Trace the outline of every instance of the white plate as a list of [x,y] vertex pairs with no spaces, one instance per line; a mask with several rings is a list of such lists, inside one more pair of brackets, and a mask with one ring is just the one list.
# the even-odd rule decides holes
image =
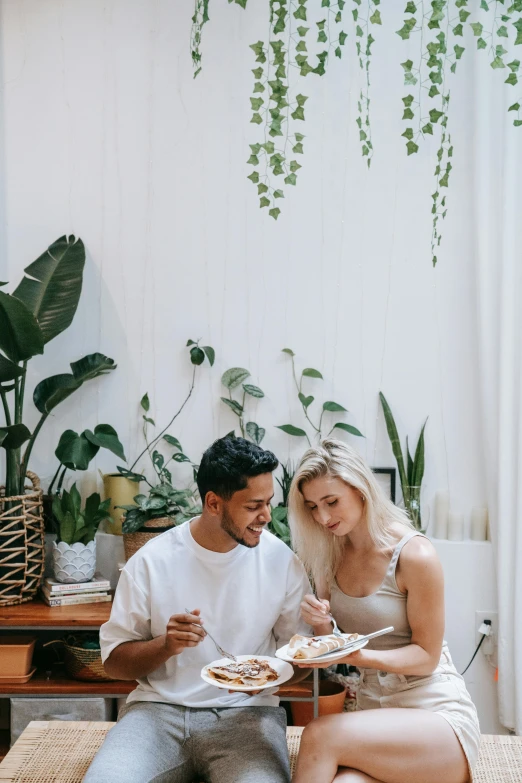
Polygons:
[[248,692],[277,687],[290,679],[294,675],[293,667],[286,662],[277,658],[266,656],[244,655],[236,656],[238,663],[252,659],[266,661],[279,675],[277,680],[271,681],[261,686],[250,685],[242,686],[219,682],[208,675],[207,670],[208,666],[217,666],[226,665],[231,663],[230,659],[224,658],[214,661],[201,669],[201,678],[207,683],[222,689],[241,692]]
[[295,665],[303,665],[315,663],[326,663],[338,661],[353,652],[363,648],[368,644],[368,639],[362,637],[362,639],[354,641],[351,645],[345,648],[317,658],[305,659],[297,659],[290,657],[287,653],[288,645],[285,645],[276,651],[277,658]]

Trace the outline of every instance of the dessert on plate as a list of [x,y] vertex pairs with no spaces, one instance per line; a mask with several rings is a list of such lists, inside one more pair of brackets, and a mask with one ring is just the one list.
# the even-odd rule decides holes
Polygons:
[[272,668],[268,662],[261,659],[252,658],[244,661],[217,666],[207,666],[207,672],[209,676],[219,682],[235,686],[251,686],[255,688],[263,686],[269,682],[277,680],[279,676],[277,672]]
[[307,637],[299,635],[294,635],[289,642],[287,649],[287,655],[297,660],[307,659],[311,659],[330,652],[334,652],[347,644],[360,638],[360,635],[356,633],[344,634],[340,636],[332,634],[328,635],[313,637]]

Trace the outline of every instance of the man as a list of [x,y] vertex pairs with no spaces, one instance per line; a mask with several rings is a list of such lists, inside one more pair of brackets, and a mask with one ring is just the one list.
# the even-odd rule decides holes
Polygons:
[[205,683],[199,675],[203,666],[221,657],[204,630],[205,625],[220,644],[231,654],[271,655],[296,632],[310,632],[300,619],[300,601],[310,589],[304,569],[290,549],[265,529],[271,518],[270,504],[273,497],[273,472],[279,463],[273,454],[243,439],[228,437],[216,441],[203,455],[197,478],[203,507],[201,516],[164,533],[143,546],[122,569],[110,619],[100,630],[102,655],[107,673],[117,679],[138,680],[138,687],[131,693],[115,727],[111,731],[83,781],[87,783],[190,783],[201,778],[211,783],[286,783],[290,780],[286,740],[286,716],[271,690],[255,694],[233,693]]

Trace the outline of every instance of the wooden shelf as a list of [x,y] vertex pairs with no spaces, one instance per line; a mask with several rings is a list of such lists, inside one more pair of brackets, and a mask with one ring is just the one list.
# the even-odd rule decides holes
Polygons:
[[135,681],[115,681],[89,682],[72,679],[63,671],[53,671],[48,679],[44,671],[37,671],[26,684],[8,683],[0,684],[0,698],[17,695],[26,696],[63,696],[76,695],[86,696],[93,695],[118,697],[128,695],[136,686]]
[[112,603],[88,604],[81,604],[59,607],[49,607],[42,599],[37,598],[21,605],[0,607],[0,628],[37,628],[41,629],[54,628],[64,628],[77,629],[98,628],[109,619]]

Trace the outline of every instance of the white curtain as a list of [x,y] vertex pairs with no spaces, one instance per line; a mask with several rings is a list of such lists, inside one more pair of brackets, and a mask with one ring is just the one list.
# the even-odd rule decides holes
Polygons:
[[522,735],[522,378],[522,127],[513,127],[514,112],[507,113],[506,108],[516,101],[521,91],[503,84],[505,76],[491,69],[486,58],[476,63],[474,135],[473,141],[474,203],[476,225],[477,295],[477,311],[479,344],[479,364],[482,417],[478,425],[483,429],[491,532],[496,555],[499,607],[499,717],[503,725]]

